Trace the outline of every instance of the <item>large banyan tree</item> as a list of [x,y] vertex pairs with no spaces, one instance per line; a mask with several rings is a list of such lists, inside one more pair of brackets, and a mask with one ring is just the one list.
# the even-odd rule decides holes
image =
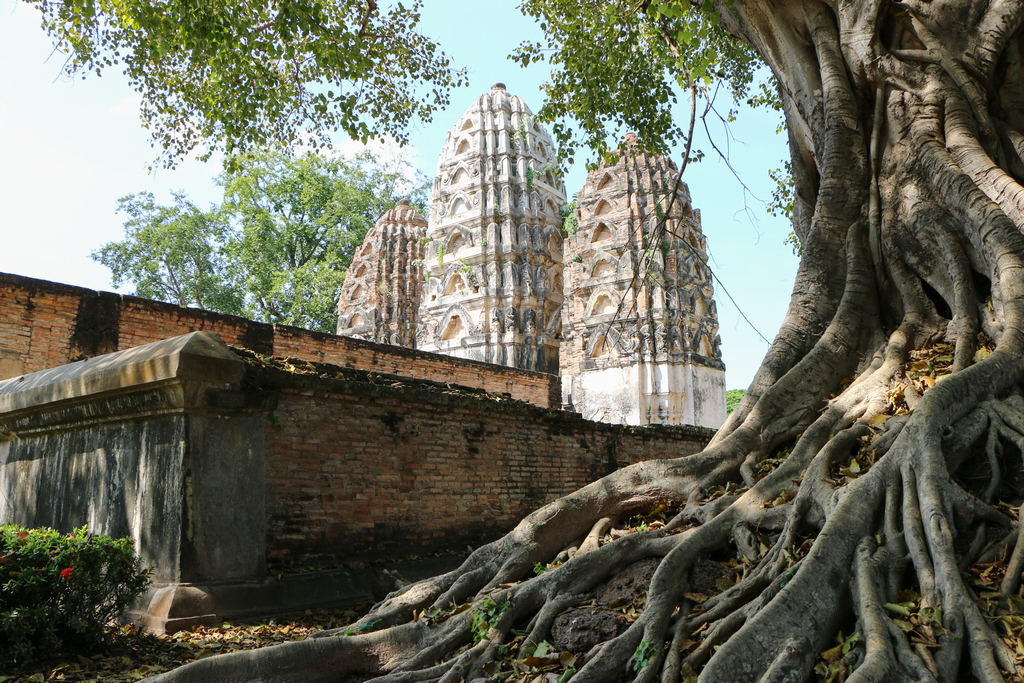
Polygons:
[[724,76],[742,89],[756,58],[769,65],[792,146],[793,228],[804,249],[787,316],[745,398],[707,448],[699,454],[626,467],[533,513],[503,538],[478,549],[454,572],[399,589],[350,628],[298,643],[207,659],[160,677],[167,680],[366,681],[397,683],[428,681],[683,681],[1021,681],[1024,648],[1017,644],[1024,548],[1012,503],[1022,500],[1024,434],[1024,3],[1016,0],[745,0],[717,3],[527,0],[525,10],[542,18],[555,52],[527,45],[519,57],[554,62],[552,114],[574,114],[586,139],[602,137],[606,116],[637,131],[654,148],[688,132],[670,118],[673,94]]

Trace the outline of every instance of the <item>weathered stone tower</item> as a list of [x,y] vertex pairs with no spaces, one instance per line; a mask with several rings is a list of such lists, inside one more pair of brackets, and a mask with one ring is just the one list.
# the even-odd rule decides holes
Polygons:
[[632,424],[692,424],[717,428],[725,421],[725,388],[716,310],[699,212],[692,209],[688,190],[682,182],[670,203],[677,170],[672,161],[660,156],[649,157],[634,150],[635,136],[628,135],[614,165],[605,164],[591,172],[577,199],[578,230],[566,240],[565,255],[568,262],[563,342],[560,359],[564,402],[590,420]]
[[409,347],[414,347],[416,331],[416,314],[422,287],[422,262],[427,222],[404,198],[395,208],[386,212],[366,235],[350,266],[339,300],[338,334]]
[[562,301],[562,242],[560,210],[565,202],[565,191],[556,171],[554,148],[547,132],[533,120],[532,113],[520,97],[510,95],[500,82],[476,101],[446,136],[433,187],[425,262],[426,278],[418,318],[417,348],[477,360],[553,373],[557,373]]

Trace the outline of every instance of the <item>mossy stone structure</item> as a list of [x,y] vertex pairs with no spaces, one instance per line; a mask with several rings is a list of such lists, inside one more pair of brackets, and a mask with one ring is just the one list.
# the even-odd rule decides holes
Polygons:
[[543,408],[488,390],[291,359],[269,358],[249,350],[231,349],[210,332],[193,333],[0,381],[0,520],[31,527],[48,526],[67,531],[87,524],[92,532],[134,538],[145,565],[153,567],[154,588],[138,604],[134,615],[154,631],[173,631],[199,623],[344,605],[379,597],[396,586],[379,583],[381,565],[412,579],[447,570],[460,561],[450,553],[493,540],[530,510],[630,463],[702,449],[712,432],[697,428],[636,428],[590,422],[574,413]]

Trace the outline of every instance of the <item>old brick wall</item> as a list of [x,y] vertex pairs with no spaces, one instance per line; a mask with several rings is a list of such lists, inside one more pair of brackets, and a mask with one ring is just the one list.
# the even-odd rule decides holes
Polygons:
[[495,392],[508,392],[516,398],[544,407],[558,408],[561,400],[558,376],[449,357],[290,327],[260,323],[238,317],[107,292],[102,292],[20,276],[0,273],[0,380],[202,329],[220,335],[226,343],[280,356],[293,356],[352,368],[463,385]]
[[630,427],[589,422],[572,413],[543,410],[520,402],[429,387],[404,386],[300,377],[276,371],[264,371],[263,390],[279,391],[277,406],[266,427],[268,526],[268,564],[273,568],[313,566],[465,548],[495,539],[533,510],[620,467],[647,459],[673,457],[700,451],[713,432],[695,427]]

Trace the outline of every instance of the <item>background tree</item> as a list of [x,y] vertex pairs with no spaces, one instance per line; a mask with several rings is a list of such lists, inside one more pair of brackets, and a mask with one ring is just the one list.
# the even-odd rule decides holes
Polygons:
[[[544,56],[554,64],[552,112],[575,116],[583,139],[606,144],[611,123],[629,125],[654,149],[690,130],[670,120],[667,106],[682,88],[698,92],[719,71],[741,91],[757,55],[774,75],[791,145],[794,232],[803,250],[787,318],[746,395],[702,453],[630,466],[541,508],[501,539],[474,551],[459,569],[395,593],[340,635],[195,662],[160,680],[318,680],[430,681],[521,680],[555,671],[562,681],[804,681],[1020,681],[1024,643],[1020,643],[1017,612],[1024,548],[1013,504],[1022,500],[1024,423],[1024,3],[1014,0],[739,0],[727,2],[525,0],[525,10],[542,18],[552,53],[527,45],[523,59]],[[609,579],[633,576],[643,560],[657,566],[633,621],[576,657],[545,659],[557,615],[597,598]],[[628,521],[668,511],[664,527]],[[700,573],[728,571],[709,587]]]
[[125,241],[108,243],[92,253],[92,258],[112,270],[112,282],[116,287],[127,281],[134,284],[136,295],[186,306],[205,308],[235,314],[243,313],[243,297],[228,284],[224,249],[228,234],[227,218],[216,206],[203,212],[181,193],[174,193],[172,206],[158,206],[152,193],[145,192],[127,196],[119,200],[118,211],[128,214],[129,218],[124,224],[126,237]]
[[434,42],[416,32],[421,2],[399,3],[381,12],[376,2],[305,0],[259,3],[236,0],[209,0],[160,3],[141,0],[64,2],[56,0],[26,0],[40,9],[43,27],[59,50],[69,55],[64,68],[67,75],[99,74],[111,68],[121,69],[142,97],[141,116],[168,166],[202,144],[207,156],[216,150],[232,154],[277,144],[327,145],[336,130],[360,141],[385,133],[404,143],[406,126],[415,119],[429,121],[435,110],[448,104],[448,90],[465,82],[465,71],[455,70]]
[[261,153],[236,159],[237,168],[224,174],[220,181],[225,189],[224,209],[231,217],[234,232],[227,249],[232,265],[232,282],[236,290],[245,294],[245,313],[249,318],[331,332],[336,331],[337,303],[346,270],[369,229],[384,212],[393,208],[401,198],[412,194],[411,201],[422,207],[425,202],[425,182],[421,177],[413,188],[404,174],[408,167],[386,169],[368,152],[349,160],[310,154],[295,157],[278,153]]
[[326,157],[313,153],[296,156],[283,152],[262,152],[238,157],[218,181],[225,189],[225,203],[203,213],[181,194],[175,194],[173,206],[159,206],[149,192],[129,196],[120,201],[120,209],[129,214],[124,241],[106,244],[91,256],[113,270],[113,284],[134,283],[135,295],[228,313],[266,322],[291,325],[327,332],[336,330],[336,306],[345,274],[357,247],[378,218],[405,196],[421,208],[425,202],[425,181],[421,178],[409,181],[409,165],[401,159],[387,168],[368,152],[350,159]]
[[745,390],[727,390],[726,395],[726,403],[727,413],[731,413],[742,399],[745,393]]

